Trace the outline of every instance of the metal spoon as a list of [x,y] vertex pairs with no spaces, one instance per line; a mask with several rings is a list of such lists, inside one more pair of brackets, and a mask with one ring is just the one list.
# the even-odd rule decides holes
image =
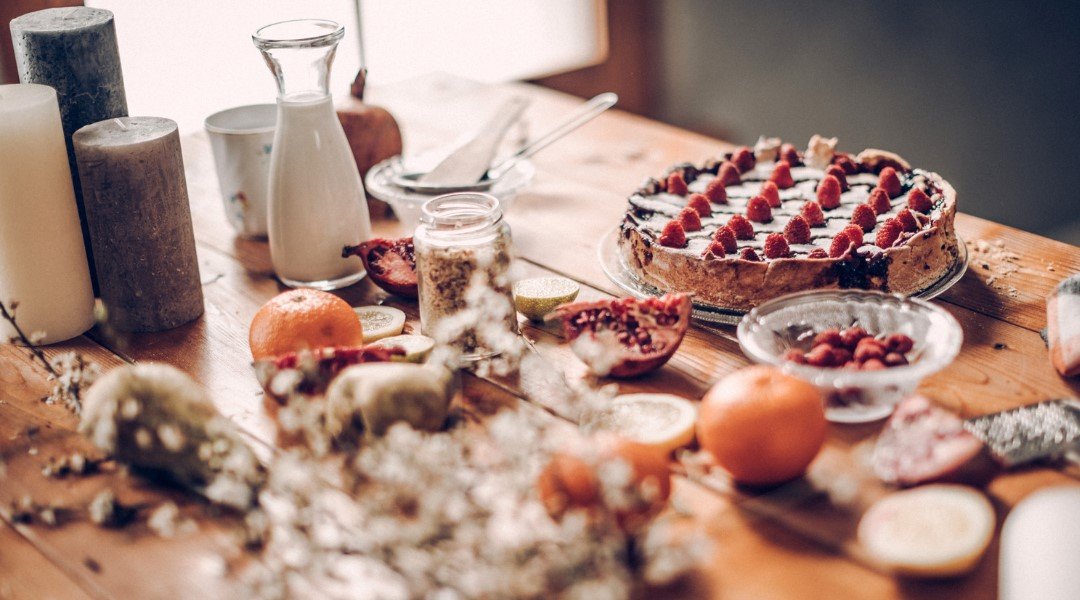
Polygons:
[[489,169],[483,177],[474,184],[454,186],[424,184],[419,179],[424,173],[401,173],[391,176],[392,183],[408,190],[421,193],[436,194],[466,191],[480,191],[489,189],[521,160],[530,157],[591,120],[617,103],[618,95],[609,92],[598,95],[588,101],[568,119],[542,136],[520,148],[514,153]]

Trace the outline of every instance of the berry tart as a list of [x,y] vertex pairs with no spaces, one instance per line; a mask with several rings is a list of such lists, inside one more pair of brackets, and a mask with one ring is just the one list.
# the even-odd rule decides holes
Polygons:
[[961,256],[954,228],[956,191],[938,174],[915,168],[892,152],[869,149],[855,155],[836,152],[836,138],[813,137],[804,153],[776,138],[761,138],[754,148],[742,147],[700,167],[688,164],[674,166],[662,180],[650,179],[630,197],[617,244],[624,263],[642,281],[661,290],[693,293],[695,302],[743,311],[779,295],[814,289],[861,288],[911,295],[929,288],[953,268]]

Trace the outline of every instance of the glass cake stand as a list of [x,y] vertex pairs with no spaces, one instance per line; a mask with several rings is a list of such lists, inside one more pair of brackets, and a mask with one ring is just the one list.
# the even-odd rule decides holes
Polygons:
[[[667,290],[661,290],[639,279],[628,266],[618,250],[618,239],[620,228],[617,224],[601,239],[598,249],[598,258],[605,275],[620,288],[635,297],[640,298],[663,295]],[[928,287],[912,296],[920,299],[927,300],[937,297],[958,282],[966,272],[968,267],[968,251],[965,243],[958,237],[958,260],[940,278]],[[718,324],[737,325],[747,311],[703,302],[694,299],[693,304],[692,316],[705,323]]]

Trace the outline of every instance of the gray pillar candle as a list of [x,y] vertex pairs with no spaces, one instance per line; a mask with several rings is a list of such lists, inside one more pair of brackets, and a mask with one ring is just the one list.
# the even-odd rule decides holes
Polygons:
[[203,297],[177,124],[169,119],[150,117],[124,117],[91,124],[75,132],[73,139],[102,299],[112,326],[123,331],[163,331],[186,323],[203,314]]
[[[86,217],[71,139],[72,134],[83,126],[103,120],[128,115],[127,106],[113,16],[110,11],[85,7],[49,8],[12,19],[10,26],[20,82],[46,85],[57,89],[63,127],[79,213],[82,223],[87,254],[91,259],[92,276],[94,269],[93,253],[86,227]],[[99,289],[94,276],[95,290]]]

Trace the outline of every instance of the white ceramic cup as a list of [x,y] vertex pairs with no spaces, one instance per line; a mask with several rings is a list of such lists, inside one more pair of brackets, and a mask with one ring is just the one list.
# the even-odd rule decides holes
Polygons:
[[231,108],[213,114],[206,118],[204,125],[209,136],[225,210],[229,222],[239,234],[248,237],[265,237],[267,233],[267,195],[270,159],[275,130],[277,104],[257,104]]

